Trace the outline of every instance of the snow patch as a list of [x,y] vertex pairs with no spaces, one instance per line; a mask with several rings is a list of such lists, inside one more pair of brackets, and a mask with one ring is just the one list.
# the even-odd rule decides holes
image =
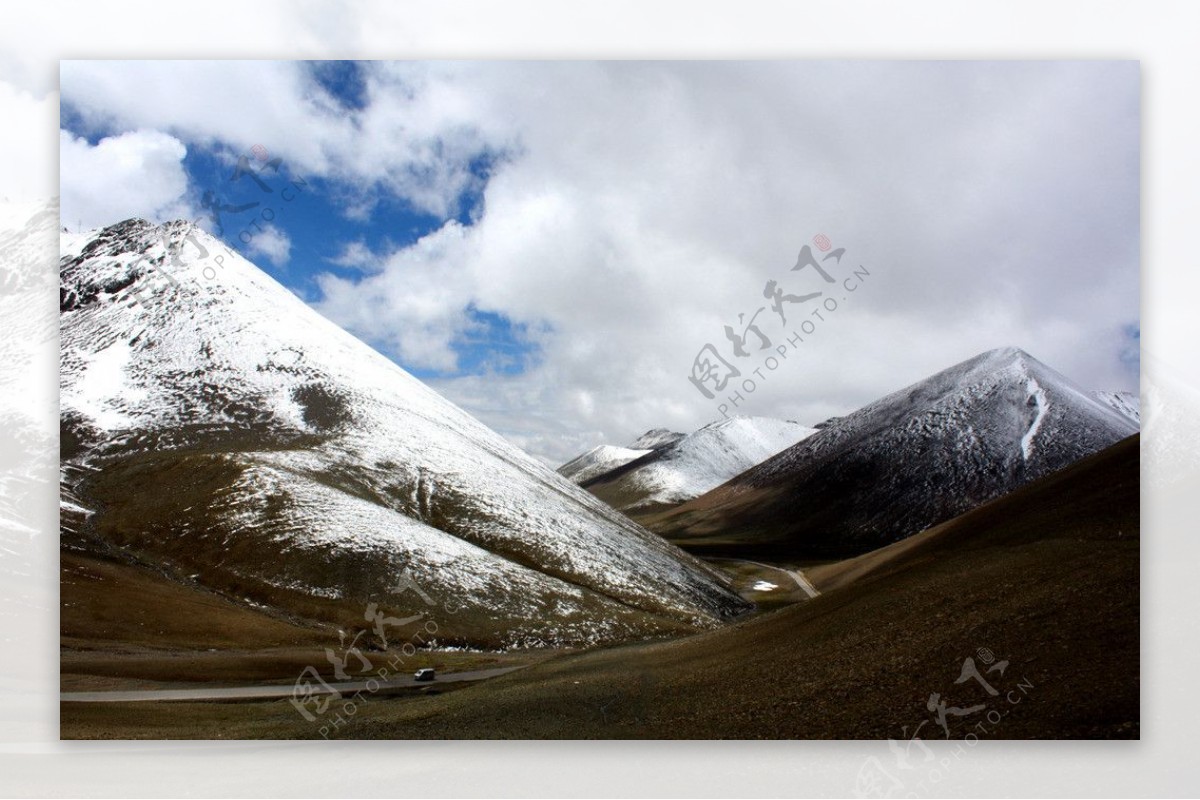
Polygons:
[[131,348],[124,340],[119,340],[91,354],[79,350],[75,352],[84,362],[83,372],[74,383],[73,388],[64,398],[70,406],[91,418],[98,427],[110,430],[129,426],[131,418],[117,406],[125,402],[137,402],[144,398],[145,391],[134,388],[128,381],[127,368],[131,360]]
[[1098,391],[1093,393],[1094,397],[1102,403],[1112,408],[1133,422],[1140,427],[1140,400],[1139,396],[1130,392],[1123,392]]
[[654,451],[647,449],[636,449],[624,448],[608,445],[601,445],[559,467],[557,472],[577,484],[582,484]]
[[1041,426],[1049,407],[1046,394],[1035,378],[1029,376],[1026,386],[1031,398],[1035,401],[1037,409],[1035,418],[1021,440],[1021,448],[1024,460],[1028,461],[1033,452],[1033,440]]

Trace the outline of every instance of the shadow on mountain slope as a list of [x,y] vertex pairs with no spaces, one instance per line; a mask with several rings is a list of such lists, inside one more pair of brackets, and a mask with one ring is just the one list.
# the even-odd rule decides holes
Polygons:
[[[366,703],[340,736],[359,738],[902,738],[920,725],[922,738],[962,738],[971,732],[982,738],[1135,738],[1139,736],[1139,437],[1135,437],[895,546],[812,572],[824,593],[814,600],[687,639],[628,645],[566,656],[460,691],[421,698],[382,698]],[[314,726],[304,726],[285,702],[229,708],[154,704],[124,708],[118,734],[136,736],[163,724],[162,714],[187,714],[190,735],[317,736]],[[929,707],[933,695],[952,710],[983,707],[961,717],[948,715],[944,732]],[[78,728],[99,710],[82,708],[63,713],[63,735]],[[998,695],[989,695],[978,680],[960,681],[967,658]]]

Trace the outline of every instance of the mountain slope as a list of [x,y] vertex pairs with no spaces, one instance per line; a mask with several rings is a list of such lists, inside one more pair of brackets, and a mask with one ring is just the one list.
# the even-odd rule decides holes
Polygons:
[[668,448],[685,437],[685,434],[672,432],[665,429],[652,429],[641,436],[627,447],[620,447],[609,445],[600,445],[586,452],[557,468],[559,473],[578,485],[586,483],[627,464],[632,461]]
[[754,417],[734,417],[709,424],[690,434],[667,444],[657,430],[647,433],[639,442],[657,441],[662,444],[653,452],[591,479],[579,482],[592,493],[614,507],[637,518],[695,498],[784,449],[812,434],[814,430],[789,421]]
[[835,420],[811,437],[701,497],[647,522],[652,528],[695,551],[751,553],[789,558],[850,556],[893,542],[957,515],[1137,433],[1134,423],[1019,349],[1007,348],[984,353]]
[[1099,400],[1130,419],[1136,425],[1140,426],[1140,399],[1138,395],[1129,392],[1096,391],[1093,395]]
[[[951,738],[961,739],[981,721],[996,739],[1137,738],[1139,730],[1139,450],[1136,436],[915,537],[906,555],[883,552],[877,569],[809,601],[701,636],[556,659],[482,686],[471,696],[443,695],[418,708],[391,708],[379,736],[487,736],[485,720],[511,719],[525,737],[782,738],[898,739],[926,718],[922,739],[945,739],[925,704],[935,690],[954,706],[988,705],[986,710],[948,721]],[[978,684],[956,684],[966,656],[981,660],[981,647],[1010,662],[1009,671],[988,673],[1001,695],[993,701]],[[1003,696],[1020,682],[1033,687],[1018,705]],[[639,680],[630,680],[630,664],[636,665]],[[989,710],[1005,718],[996,726]]]
[[905,539],[851,559],[811,568],[804,572],[822,593],[863,581],[873,580],[968,550],[987,548],[1013,548],[1037,544],[1055,535],[1075,542],[1137,540],[1139,533],[1140,434],[1135,434],[1112,446],[951,519]]
[[[496,646],[536,643],[581,643],[710,625],[744,607],[715,571],[629,521],[517,449],[367,346],[320,316],[271,278],[211,237],[181,222],[158,226],[132,220],[84,236],[64,236],[60,270],[62,452],[70,505],[64,504],[63,547],[100,557],[154,566],[175,580],[287,613],[364,627],[363,607],[370,601],[397,617],[455,605],[455,616],[439,620],[441,640]],[[411,578],[432,604],[394,587]]]
[[685,438],[686,434],[670,431],[664,428],[650,429],[628,446],[632,449],[660,450],[676,443]]
[[557,468],[559,474],[577,484],[581,484],[654,451],[649,449],[633,449],[617,447],[609,445],[600,445]]
[[[914,726],[924,741],[947,739],[927,705],[933,691],[958,709],[986,706],[946,720],[950,739],[983,734],[995,739],[1137,738],[1140,728],[1139,543],[1139,437],[1134,437],[935,528],[851,562],[805,571],[823,590],[818,598],[701,635],[562,656],[475,686],[468,692],[448,692],[400,703],[370,703],[363,711],[361,735],[382,738],[771,738],[896,739],[914,736]],[[125,708],[116,727],[76,703],[63,708],[63,738],[107,736],[150,738],[172,735],[173,714],[159,703]],[[285,737],[317,735],[296,715],[261,704],[231,723],[230,714],[197,707],[188,719],[203,719],[193,736]],[[975,681],[957,682],[970,656],[999,695],[992,697]],[[912,791],[927,772],[899,773]],[[913,763],[922,768],[921,750],[913,747]],[[1009,665],[987,673],[991,659]]]

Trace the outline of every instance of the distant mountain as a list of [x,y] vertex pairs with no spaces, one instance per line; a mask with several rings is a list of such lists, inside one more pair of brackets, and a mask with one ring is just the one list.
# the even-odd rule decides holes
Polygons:
[[849,415],[831,420],[817,433],[719,487],[649,522],[653,529],[696,552],[770,555],[785,558],[820,558],[858,554],[901,539],[960,514],[1137,433],[1137,426],[1125,416],[1018,348],[989,351],[885,397]]
[[[364,627],[364,607],[371,602],[394,618],[451,604],[462,610],[438,619],[440,641],[491,647],[545,644],[580,644],[706,627],[747,607],[715,570],[648,532],[516,448],[379,354],[322,317],[258,268],[185,222],[158,226],[131,220],[88,234],[63,234],[60,270],[61,374],[61,433],[64,482],[62,547],[74,554],[144,567],[184,587],[195,587],[277,615]],[[435,606],[405,587],[410,579]]]
[[635,442],[645,445],[656,442],[658,449],[580,484],[615,508],[636,517],[658,512],[698,496],[812,434],[815,430],[789,421],[752,417],[735,417],[708,424],[686,437],[653,430]]
[[600,445],[557,468],[559,474],[577,484],[581,484],[654,451],[649,449],[631,449],[605,445]]
[[1134,393],[1122,391],[1118,392],[1098,391],[1093,393],[1095,397],[1115,410],[1127,417],[1140,427],[1140,397]]
[[683,439],[687,434],[667,430],[662,428],[649,430],[628,446],[632,449],[638,449],[659,450],[674,444]]

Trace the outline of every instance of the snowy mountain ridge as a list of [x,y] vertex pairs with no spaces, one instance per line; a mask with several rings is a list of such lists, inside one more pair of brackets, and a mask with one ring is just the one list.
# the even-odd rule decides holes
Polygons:
[[662,427],[649,430],[627,446],[631,449],[659,450],[674,444],[684,438],[686,434],[671,431]]
[[[1052,438],[1066,442],[1076,435],[1075,424],[1092,425],[1131,435],[1137,431],[1131,420],[1054,370],[1014,346],[988,351],[887,396],[832,422],[804,448],[792,448],[761,466],[754,476],[746,476],[748,484],[769,476],[811,453],[818,453],[848,439],[887,434],[894,427],[926,437],[953,435],[964,443],[986,434],[990,444],[1011,457],[1018,453],[1024,463],[1035,461],[1041,439]],[[980,417],[980,410],[990,411],[990,417]]]
[[1140,414],[1140,397],[1132,392],[1120,391],[1095,391],[1094,395],[1097,399],[1127,417],[1140,427],[1141,423]]
[[825,424],[818,432],[702,496],[678,508],[653,526],[662,534],[695,547],[701,541],[736,529],[757,547],[803,556],[856,554],[903,538],[1103,449],[1139,431],[1128,418],[1020,349],[1009,347],[985,352]]
[[[64,536],[74,548],[122,548],[142,559],[169,562],[220,590],[235,586],[267,604],[327,598],[356,601],[384,596],[399,574],[411,575],[432,597],[451,598],[475,615],[461,636],[505,642],[585,642],[689,625],[707,626],[744,607],[718,573],[629,521],[518,449],[314,310],[266,274],[207,234],[182,221],[159,226],[133,219],[97,232],[62,235],[61,288],[61,397],[64,461],[82,467],[67,489],[101,514],[64,513]],[[223,266],[214,267],[214,253],[224,253]]]
[[650,449],[631,449],[605,445],[600,445],[559,467],[557,473],[579,485],[654,451]]
[[[587,481],[581,481],[581,485],[622,511],[635,514],[685,502],[710,490],[775,454],[813,434],[815,430],[794,422],[761,417],[732,417],[711,423],[656,450],[649,454]],[[662,439],[656,430],[639,440],[645,443],[652,433]]]

